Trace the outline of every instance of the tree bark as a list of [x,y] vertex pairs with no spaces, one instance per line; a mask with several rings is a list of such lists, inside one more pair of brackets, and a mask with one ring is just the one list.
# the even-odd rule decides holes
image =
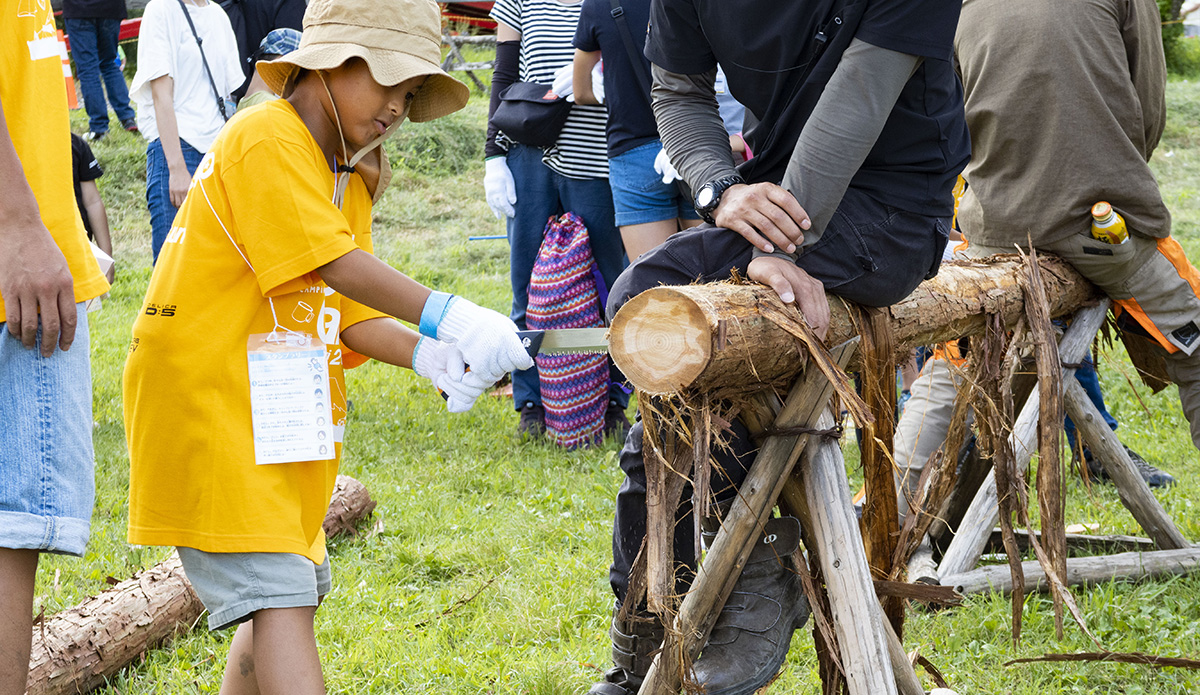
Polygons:
[[[102,685],[120,670],[151,649],[169,642],[173,637],[189,630],[199,621],[204,609],[185,576],[177,554],[173,553],[168,559],[57,615],[34,627],[27,695],[63,695],[88,692]],[[338,476],[324,528],[329,537],[353,533],[357,523],[371,513],[376,505],[361,482],[346,476]]]
[[[796,309],[782,303],[771,289],[757,284],[712,283],[649,289],[627,302],[614,318],[610,332],[610,352],[614,361],[641,392],[650,395],[672,395],[694,390],[721,396],[758,391],[768,385],[787,385],[806,364],[805,353],[792,335],[767,317],[780,312],[795,315]],[[1025,310],[1018,278],[1023,265],[1017,256],[1003,255],[984,261],[956,261],[943,264],[938,276],[921,284],[909,297],[884,310],[893,332],[897,354],[907,354],[913,346],[934,344],[982,332],[985,314],[998,314],[1010,329]],[[1054,256],[1039,257],[1052,317],[1066,314],[1098,296],[1094,287],[1070,266]],[[831,323],[825,343],[835,346],[857,334],[845,302],[830,294]]]

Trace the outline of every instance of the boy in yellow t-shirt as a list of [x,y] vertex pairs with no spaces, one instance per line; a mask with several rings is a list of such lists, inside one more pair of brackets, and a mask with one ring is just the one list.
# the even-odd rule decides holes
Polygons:
[[[321,525],[336,476],[347,407],[342,369],[370,358],[413,369],[447,394],[450,411],[463,411],[504,372],[532,366],[508,318],[459,298],[427,289],[371,255],[371,205],[389,178],[380,143],[404,120],[429,121],[465,106],[468,89],[439,69],[440,13],[431,0],[312,0],[306,12],[300,49],[257,70],[282,99],[248,109],[230,121],[200,164],[158,260],[132,340],[124,378],[124,404],[131,463],[129,539],[132,543],[176,546],[192,584],[208,610],[212,629],[238,624],[222,685],[222,693],[324,693],[313,629],[315,607],[331,585]],[[419,322],[423,337],[392,318]]]
[[56,31],[49,4],[0,0],[0,179],[0,591],[0,694],[26,692],[36,570],[42,552],[82,555],[87,542],[94,495],[91,386],[86,301],[104,293],[109,287],[88,245],[86,233],[74,202],[69,123]]

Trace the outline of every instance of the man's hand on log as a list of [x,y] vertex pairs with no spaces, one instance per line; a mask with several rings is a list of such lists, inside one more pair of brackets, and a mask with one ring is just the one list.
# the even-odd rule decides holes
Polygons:
[[795,302],[809,325],[820,339],[824,340],[830,323],[830,310],[822,283],[793,263],[778,257],[763,256],[752,260],[748,268],[748,277],[772,288],[786,304]]
[[753,184],[737,184],[728,188],[722,195],[713,217],[717,225],[735,231],[764,252],[772,253],[777,249],[794,254],[804,238],[804,231],[811,227],[809,216],[789,191],[775,184],[765,182]]

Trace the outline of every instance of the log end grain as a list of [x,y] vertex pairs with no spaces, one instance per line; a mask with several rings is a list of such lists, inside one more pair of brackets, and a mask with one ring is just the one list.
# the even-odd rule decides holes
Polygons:
[[670,287],[657,287],[642,293],[627,302],[616,315],[612,321],[610,352],[612,359],[628,378],[644,392],[651,395],[677,394],[695,380],[708,364],[713,349],[711,336],[713,331],[705,314],[687,295]]

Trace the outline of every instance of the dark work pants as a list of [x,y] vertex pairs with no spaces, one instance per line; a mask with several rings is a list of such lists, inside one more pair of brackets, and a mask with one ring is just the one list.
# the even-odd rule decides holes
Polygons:
[[[936,273],[947,238],[950,220],[905,212],[879,202],[853,187],[846,194],[820,240],[802,253],[797,265],[824,284],[826,291],[867,306],[888,306],[906,297],[922,280]],[[745,277],[752,254],[752,245],[731,230],[705,225],[674,235],[661,246],[644,255],[621,274],[609,295],[608,313],[610,319],[624,303],[644,290],[660,285],[678,285],[727,279],[734,268]],[[619,603],[624,601],[629,572],[646,532],[646,481],[642,448],[642,425],[632,427],[619,459],[626,477],[617,494],[610,582]],[[757,448],[742,423],[734,423],[734,433],[729,452],[713,449],[712,456],[722,470],[714,469],[711,486],[718,501],[733,499]],[[693,524],[687,521],[691,511],[691,491],[686,489],[678,513],[674,543],[676,564],[694,568]]]

